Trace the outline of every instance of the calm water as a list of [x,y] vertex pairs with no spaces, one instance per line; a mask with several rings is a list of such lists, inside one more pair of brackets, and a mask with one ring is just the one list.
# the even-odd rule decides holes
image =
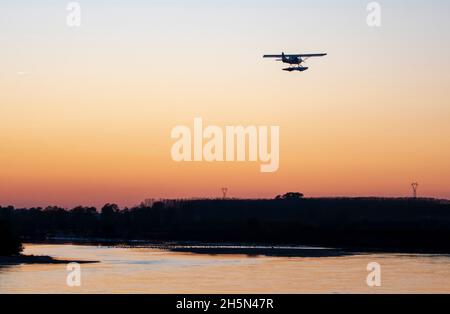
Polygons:
[[[399,293],[450,293],[450,256],[432,255],[411,255],[391,254],[357,255],[337,257],[275,257],[236,255],[202,255],[190,253],[180,253],[151,248],[125,248],[67,245],[26,245],[24,254],[49,255],[56,258],[100,261],[100,264],[82,264],[82,287],[71,288],[66,285],[67,270],[65,265],[32,265],[0,266],[0,293]],[[368,272],[366,268],[369,262],[378,262],[382,268],[382,288],[369,288],[366,283]]]

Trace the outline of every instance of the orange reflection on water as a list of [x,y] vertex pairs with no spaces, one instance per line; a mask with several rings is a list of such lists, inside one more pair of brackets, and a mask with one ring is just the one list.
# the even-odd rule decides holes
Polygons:
[[[49,255],[57,258],[100,261],[100,263],[82,265],[82,287],[71,288],[66,285],[67,265],[23,265],[0,267],[0,293],[189,293],[201,294],[208,293],[405,293],[450,293],[450,257],[446,256],[385,254],[369,255],[355,255],[336,257],[301,258],[295,257],[252,257],[245,255],[201,255],[189,253],[181,253],[151,248],[128,248],[63,245],[26,245],[25,254]],[[382,288],[369,288],[366,284],[367,264],[371,262],[378,262],[382,267]]]

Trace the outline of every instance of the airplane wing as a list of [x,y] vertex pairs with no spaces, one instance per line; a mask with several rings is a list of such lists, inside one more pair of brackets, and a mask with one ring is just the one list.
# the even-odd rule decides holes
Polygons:
[[[318,57],[322,57],[327,55],[327,53],[319,53],[317,54],[285,54],[285,57],[296,57],[303,58]],[[264,55],[263,58],[282,58],[282,55]]]

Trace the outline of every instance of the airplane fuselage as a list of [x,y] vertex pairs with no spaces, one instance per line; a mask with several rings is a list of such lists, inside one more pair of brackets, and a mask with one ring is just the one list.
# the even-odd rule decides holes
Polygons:
[[282,62],[285,63],[293,65],[300,65],[303,61],[300,57],[294,56],[286,56],[283,54],[282,58]]

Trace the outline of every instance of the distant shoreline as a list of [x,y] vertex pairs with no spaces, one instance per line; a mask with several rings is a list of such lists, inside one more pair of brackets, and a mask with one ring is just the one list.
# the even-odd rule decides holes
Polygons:
[[60,245],[101,246],[106,247],[129,248],[150,248],[170,251],[175,252],[182,252],[199,254],[218,255],[243,254],[248,255],[282,256],[303,257],[324,257],[341,256],[361,254],[390,253],[397,254],[450,255],[449,252],[437,250],[412,249],[372,248],[356,247],[352,248],[328,247],[310,245],[261,243],[244,243],[222,242],[182,241],[163,241],[141,240],[111,239],[68,238],[50,238],[45,240],[27,241],[23,244]]
[[18,255],[16,256],[0,256],[0,266],[6,266],[24,264],[65,264],[74,263],[83,264],[98,263],[98,261],[71,260],[56,259],[49,256],[45,256],[23,255]]
[[12,227],[24,242],[49,242],[54,241],[93,244],[119,245],[123,244],[135,246],[153,244],[162,247],[168,243],[181,244],[199,243],[251,245],[276,246],[282,245],[339,248],[347,252],[384,252],[438,254],[450,254],[450,201],[420,198],[302,198],[299,192],[295,198],[285,196],[271,200],[165,200],[144,203],[132,208],[121,208],[115,204],[107,204],[99,210],[95,208],[78,207],[68,210],[58,207],[36,208],[0,208],[0,216],[8,217]]

